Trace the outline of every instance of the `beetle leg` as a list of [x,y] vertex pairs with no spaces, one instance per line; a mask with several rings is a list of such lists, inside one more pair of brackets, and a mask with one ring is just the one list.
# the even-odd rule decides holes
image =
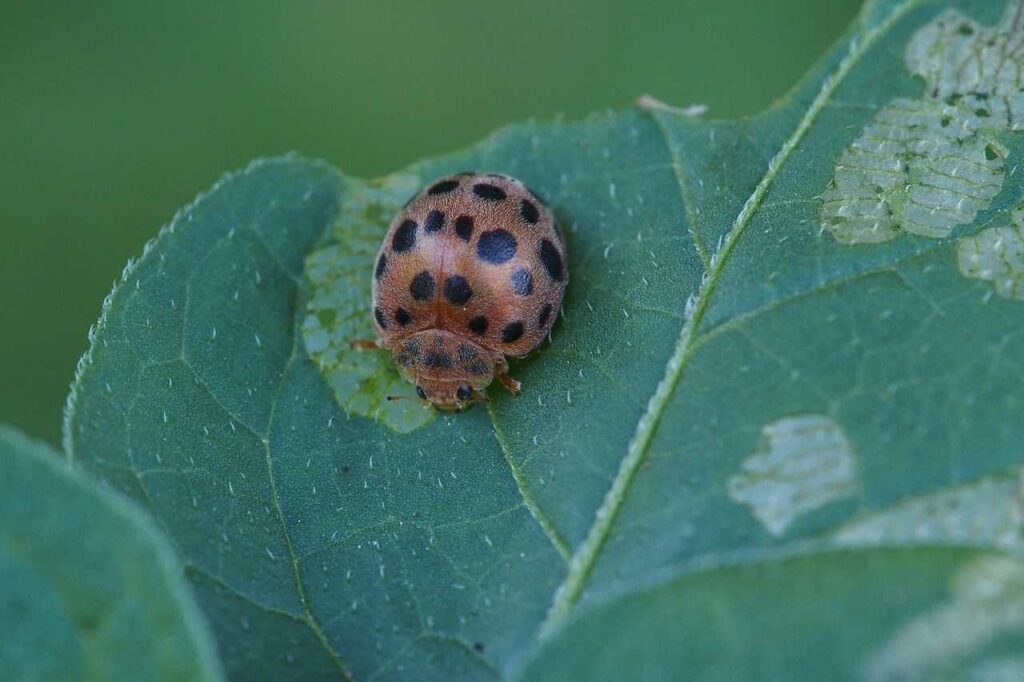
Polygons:
[[513,378],[506,372],[502,371],[497,376],[497,378],[506,389],[514,395],[518,395],[521,393],[522,387],[521,383]]

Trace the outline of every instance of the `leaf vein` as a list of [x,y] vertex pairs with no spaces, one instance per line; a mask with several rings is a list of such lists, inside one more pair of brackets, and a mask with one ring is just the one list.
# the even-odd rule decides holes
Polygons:
[[670,155],[673,171],[680,189],[681,197],[694,246],[705,270],[709,270],[710,264],[709,246],[705,243],[702,234],[698,228],[697,213],[692,195],[686,177],[686,168],[677,150],[671,143],[666,125],[658,109],[650,109],[650,113]]
[[304,617],[283,609],[266,604],[231,584],[221,577],[193,563],[188,563],[184,566],[186,574],[194,574],[199,575],[213,583],[218,587],[230,593],[237,598],[269,614],[280,616],[298,623],[307,623]]
[[285,367],[272,403],[267,429],[267,437],[260,439],[264,451],[271,495],[274,509],[282,528],[283,535],[290,559],[298,596],[305,613],[305,621],[345,679],[354,680],[353,676],[321,628],[310,607],[301,573],[299,560],[283,512],[277,487],[269,436],[272,431],[276,409],[280,399],[282,386],[286,383],[284,379],[298,355],[298,346],[295,333],[292,337],[292,353]]
[[514,459],[502,432],[499,428],[493,407],[488,403],[488,412],[496,440],[513,477],[514,481],[526,507],[543,532],[567,565],[573,552],[567,542],[549,517],[539,505],[527,486],[526,480],[521,469]]

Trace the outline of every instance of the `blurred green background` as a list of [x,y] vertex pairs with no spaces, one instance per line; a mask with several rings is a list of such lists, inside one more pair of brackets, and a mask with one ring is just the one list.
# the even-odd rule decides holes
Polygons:
[[57,444],[63,403],[77,358],[85,350],[87,330],[124,263],[184,204],[224,173],[256,157],[294,150],[329,160],[353,175],[384,175],[412,161],[469,144],[501,125],[529,118],[580,117],[594,110],[628,107],[643,92],[673,104],[706,103],[715,117],[754,113],[785,92],[850,23],[860,4],[858,0],[661,0],[625,3],[613,0],[521,0],[501,3],[484,0],[343,0],[312,2],[200,2],[0,0],[0,419]]

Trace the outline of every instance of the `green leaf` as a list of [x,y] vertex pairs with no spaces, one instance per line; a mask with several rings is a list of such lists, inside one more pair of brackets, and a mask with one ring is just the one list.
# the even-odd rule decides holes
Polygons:
[[212,638],[196,607],[173,552],[142,510],[70,469],[49,447],[31,441],[10,428],[0,425],[0,563],[0,666],[5,680],[105,681],[109,680],[210,681],[222,679]]
[[[1024,356],[1016,350],[1024,317],[1017,285],[1024,273],[1018,171],[1024,146],[1019,129],[1021,3],[878,1],[869,3],[848,35],[777,107],[742,121],[705,121],[647,98],[636,110],[598,115],[577,123],[527,124],[502,131],[471,149],[368,183],[296,157],[263,161],[227,178],[176,217],[124,276],[106,303],[70,398],[65,433],[70,455],[146,503],[175,539],[216,631],[230,675],[238,679],[503,679],[617,671],[613,679],[687,675],[731,679],[913,679],[1012,672],[1021,662],[1005,654],[1024,626],[1004,605],[1018,605]],[[386,358],[352,355],[347,337],[367,334],[373,247],[397,206],[431,178],[468,169],[509,173],[539,191],[566,229],[571,283],[551,343],[511,368],[526,390],[516,399],[494,389],[489,408],[442,416],[388,408],[381,396],[397,387]],[[990,623],[955,646],[930,647],[913,634],[930,626],[929,613],[953,631]],[[831,646],[835,653],[804,669],[801,654]],[[682,650],[674,622],[700,634]],[[1001,598],[985,602],[986,584]]]

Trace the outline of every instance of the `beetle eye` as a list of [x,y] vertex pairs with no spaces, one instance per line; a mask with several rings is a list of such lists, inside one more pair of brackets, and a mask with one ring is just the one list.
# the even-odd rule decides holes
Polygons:
[[416,386],[416,392],[419,397],[424,400],[428,399],[427,398],[426,394],[421,386]]
[[464,401],[469,399],[472,393],[471,388],[467,385],[464,384],[459,387],[456,392],[456,398],[459,400]]

